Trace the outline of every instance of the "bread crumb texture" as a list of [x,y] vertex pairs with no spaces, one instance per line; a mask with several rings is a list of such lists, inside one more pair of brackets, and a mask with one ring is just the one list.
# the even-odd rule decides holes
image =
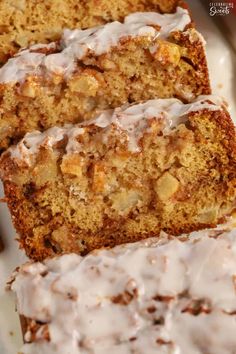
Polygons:
[[[69,252],[86,253],[93,249],[105,246],[110,246],[158,235],[162,229],[174,235],[197,229],[214,226],[233,210],[235,205],[236,179],[235,130],[228,114],[224,109],[213,111],[205,110],[189,113],[186,120],[165,133],[164,120],[159,118],[147,119],[145,129],[137,137],[137,145],[130,145],[131,139],[128,131],[115,124],[104,127],[95,124],[81,125],[76,127],[72,146],[66,130],[53,141],[50,137],[50,133],[46,134],[36,150],[21,160],[15,150],[5,152],[1,157],[0,168],[7,200],[15,226],[20,236],[20,244],[31,258],[40,260],[46,257]],[[35,137],[30,135],[28,140],[21,143],[21,149],[28,151],[30,140]]]

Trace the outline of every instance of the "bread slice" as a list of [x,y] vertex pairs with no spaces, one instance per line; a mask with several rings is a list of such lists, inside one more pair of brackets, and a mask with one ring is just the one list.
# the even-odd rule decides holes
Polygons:
[[164,354],[168,353],[191,354],[228,354],[234,352],[236,345],[236,316],[235,312],[236,304],[235,290],[236,284],[236,231],[208,230],[188,236],[188,240],[184,242],[176,239],[160,244],[158,239],[120,246],[110,250],[98,250],[83,258],[72,253],[39,263],[26,263],[14,275],[11,286],[17,297],[17,309],[20,315],[24,316],[25,336],[25,344],[21,350],[23,354],[47,353],[122,354],[128,353],[151,354]]
[[162,229],[174,235],[216,225],[235,208],[236,184],[236,142],[234,125],[224,107],[217,103],[218,99],[211,96],[205,96],[190,104],[184,104],[175,99],[153,100],[105,112],[88,123],[51,128],[43,133],[39,132],[30,133],[16,146],[11,148],[2,155],[0,162],[0,172],[4,185],[7,202],[11,212],[16,229],[20,236],[21,247],[25,249],[28,256],[36,260],[67,252],[86,253],[96,248],[134,241],[153,236],[158,236]]
[[0,26],[0,63],[4,63],[6,60],[20,49],[36,43],[47,43],[59,39],[64,28],[87,28],[92,27],[116,20],[123,21],[124,17],[130,13],[140,11],[174,12],[177,6],[187,6],[183,1],[173,0],[121,0],[117,1],[105,0],[88,0],[84,1],[80,0],[46,0],[42,1],[22,0],[1,0],[0,5],[0,18],[5,20]]
[[126,17],[124,23],[115,22],[96,28],[85,30],[65,30],[63,37],[60,42],[47,45],[37,45],[19,53],[0,69],[0,149],[6,148],[9,144],[23,136],[27,132],[36,129],[43,130],[56,125],[61,125],[68,122],[75,123],[95,116],[99,111],[109,108],[114,108],[128,102],[158,98],[178,97],[183,100],[189,101],[201,94],[210,94],[210,87],[203,40],[200,34],[193,28],[189,28],[191,20],[187,10],[178,7],[176,13],[165,15],[154,13],[136,13]]

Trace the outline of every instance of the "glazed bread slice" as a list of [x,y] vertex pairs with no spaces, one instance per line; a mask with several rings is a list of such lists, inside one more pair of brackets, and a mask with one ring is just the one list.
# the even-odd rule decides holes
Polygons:
[[231,212],[235,206],[236,186],[236,143],[234,126],[228,114],[215,97],[205,96],[190,104],[184,104],[175,99],[153,100],[105,112],[92,121],[82,124],[51,128],[43,133],[39,132],[29,133],[20,143],[3,154],[0,161],[0,172],[4,185],[7,202],[11,212],[16,229],[19,233],[21,247],[25,249],[28,256],[36,260],[67,252],[86,253],[96,248],[134,241],[153,236],[158,236],[162,229],[174,235],[193,230],[215,225]]
[[137,13],[127,16],[124,23],[115,22],[91,29],[85,30],[65,30],[60,42],[47,45],[37,45],[20,52],[0,69],[0,149],[4,149],[10,144],[34,129],[43,130],[56,125],[62,125],[66,123],[76,123],[96,116],[99,111],[109,108],[115,108],[125,103],[156,98],[178,97],[183,100],[189,101],[201,94],[210,94],[210,88],[204,48],[204,42],[200,34],[193,28],[189,28],[191,21],[187,10],[178,7],[175,14],[161,15],[157,13]]
[[236,298],[235,294],[236,280],[236,231],[208,230],[188,236],[188,240],[184,242],[176,239],[161,243],[156,239],[116,247],[110,250],[97,250],[84,257],[73,254],[65,255],[39,263],[28,263],[20,267],[13,277],[10,287],[16,293],[18,313],[24,318],[24,334],[25,344],[21,350],[21,354],[57,354],[61,353],[80,354],[128,354],[132,353],[147,354],[165,354],[170,353],[187,354],[233,354],[236,346]]
[[5,21],[0,26],[0,63],[5,61],[20,49],[35,43],[47,43],[59,39],[64,28],[87,28],[92,27],[116,20],[123,21],[124,17],[130,13],[140,11],[174,12],[177,5],[186,6],[183,1],[173,0],[121,0],[117,1],[105,0],[46,0],[42,1],[22,0],[1,0],[0,5],[0,18]]

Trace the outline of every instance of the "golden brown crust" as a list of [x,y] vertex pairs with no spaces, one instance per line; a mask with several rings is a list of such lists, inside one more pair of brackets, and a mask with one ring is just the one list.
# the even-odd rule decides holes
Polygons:
[[[0,117],[0,149],[4,150],[13,142],[17,142],[26,132],[34,130],[43,130],[56,125],[62,125],[66,123],[76,123],[94,117],[100,110],[117,107],[127,102],[134,102],[156,98],[178,97],[183,101],[190,101],[200,95],[205,95],[211,92],[204,49],[200,38],[193,28],[185,32],[175,32],[166,40],[156,39],[150,42],[150,38],[141,37],[141,38],[128,39],[112,49],[108,52],[97,57],[89,54],[80,61],[77,65],[76,73],[67,80],[60,76],[45,79],[45,77],[30,77],[22,84],[11,85],[1,84],[0,89],[1,110]],[[149,50],[150,43],[158,45],[155,53],[151,54]]]
[[122,0],[117,1],[97,0],[78,1],[72,0],[62,0],[58,1],[48,0],[41,1],[19,0],[2,0],[0,3],[0,17],[4,19],[4,24],[0,25],[0,62],[4,63],[7,59],[19,50],[19,49],[35,43],[47,43],[55,40],[59,38],[64,28],[86,28],[95,26],[116,20],[122,21],[127,14],[138,11],[158,11],[162,13],[175,11],[176,6],[186,7],[185,1],[171,0],[143,0],[145,1],[135,0],[130,1]]
[[[172,132],[170,136],[155,138],[147,133],[143,138],[141,153],[128,153],[125,147],[122,153],[113,151],[115,142],[111,140],[106,147],[97,141],[94,156],[90,158],[87,150],[91,143],[84,137],[84,165],[78,169],[80,160],[70,160],[69,165],[65,165],[64,151],[66,146],[60,146],[60,155],[56,157],[43,149],[38,153],[37,162],[32,168],[16,166],[9,154],[5,153],[1,159],[1,172],[7,200],[15,226],[20,236],[20,243],[29,257],[38,260],[58,254],[73,252],[84,254],[95,248],[140,240],[152,236],[158,236],[162,229],[174,235],[214,226],[223,220],[235,208],[236,182],[236,149],[235,128],[226,111],[206,111],[189,114],[189,122]],[[116,190],[108,192],[104,189],[108,180],[110,184],[118,183]],[[95,139],[98,128],[92,128],[88,133],[89,139]],[[78,192],[71,194],[71,187]],[[47,171],[47,181],[45,181],[45,167]],[[89,199],[83,197],[85,190]],[[70,175],[68,166],[72,169]],[[123,161],[127,162],[124,168]]]

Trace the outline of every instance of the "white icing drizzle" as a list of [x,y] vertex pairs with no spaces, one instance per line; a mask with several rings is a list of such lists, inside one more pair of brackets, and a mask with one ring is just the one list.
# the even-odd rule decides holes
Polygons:
[[125,19],[125,23],[130,24],[139,23],[143,23],[143,25],[151,25],[156,24],[162,27],[161,28],[159,33],[162,38],[168,37],[169,33],[178,30],[183,31],[185,28],[191,21],[188,11],[185,9],[178,7],[175,14],[165,14],[164,16],[154,12],[149,12],[143,13],[139,12],[128,15]]
[[188,113],[199,111],[206,109],[210,111],[221,110],[224,105],[223,99],[217,96],[211,95],[207,96],[199,96],[194,102],[187,104],[183,104],[179,99],[161,99],[151,100],[135,105],[127,105],[113,110],[109,110],[102,113],[95,119],[75,125],[66,125],[63,127],[53,127],[44,132],[37,131],[32,133],[27,133],[25,137],[15,146],[8,148],[12,158],[30,164],[32,157],[37,153],[40,146],[46,147],[50,149],[59,141],[63,139],[64,135],[68,137],[68,142],[66,150],[67,154],[78,152],[81,150],[81,144],[78,143],[76,137],[85,132],[85,128],[93,124],[103,129],[100,133],[105,142],[113,126],[122,131],[126,134],[128,142],[128,149],[132,152],[140,152],[139,141],[144,133],[149,131],[149,120],[154,119],[161,120],[163,127],[163,134],[168,135],[172,129],[176,127],[180,124],[186,122]]
[[[23,81],[27,75],[41,75],[53,73],[68,76],[72,73],[76,66],[76,59],[82,59],[90,50],[95,55],[100,55],[107,52],[112,47],[118,45],[121,39],[142,36],[166,38],[172,31],[183,31],[191,21],[190,17],[187,10],[178,6],[176,13],[172,14],[143,13],[135,13],[126,17],[123,24],[117,21],[101,26],[85,30],[65,30],[60,45],[61,52],[53,54],[46,55],[42,53],[32,53],[32,50],[40,49],[45,47],[50,48],[55,46],[55,43],[45,46],[40,44],[19,52],[16,56],[9,60],[0,70],[0,83],[13,83]],[[152,26],[161,26],[159,31]]]
[[[73,254],[63,256],[40,263],[29,263],[21,267],[15,275],[11,288],[16,294],[18,312],[22,315],[48,324],[50,338],[49,342],[44,339],[42,330],[38,330],[35,341],[30,344],[26,343],[20,351],[24,354],[62,353],[79,354],[128,354],[132,353],[145,354],[159,353],[164,354],[234,354],[236,346],[236,231],[220,231],[206,230],[189,235],[189,240],[185,242],[175,239],[161,243],[156,239],[116,247],[110,250],[98,250],[84,257]],[[30,331],[25,338],[30,340]]]
[[37,154],[40,146],[48,147],[46,148],[51,149],[60,141],[66,136],[68,137],[68,143],[66,149],[68,153],[73,153],[79,145],[76,139],[77,136],[84,133],[84,129],[70,124],[66,124],[63,128],[57,127],[53,127],[45,131],[46,132],[35,131],[31,133],[27,133],[20,143],[14,147],[9,148],[12,158],[23,160],[29,165],[31,161],[31,156]]

